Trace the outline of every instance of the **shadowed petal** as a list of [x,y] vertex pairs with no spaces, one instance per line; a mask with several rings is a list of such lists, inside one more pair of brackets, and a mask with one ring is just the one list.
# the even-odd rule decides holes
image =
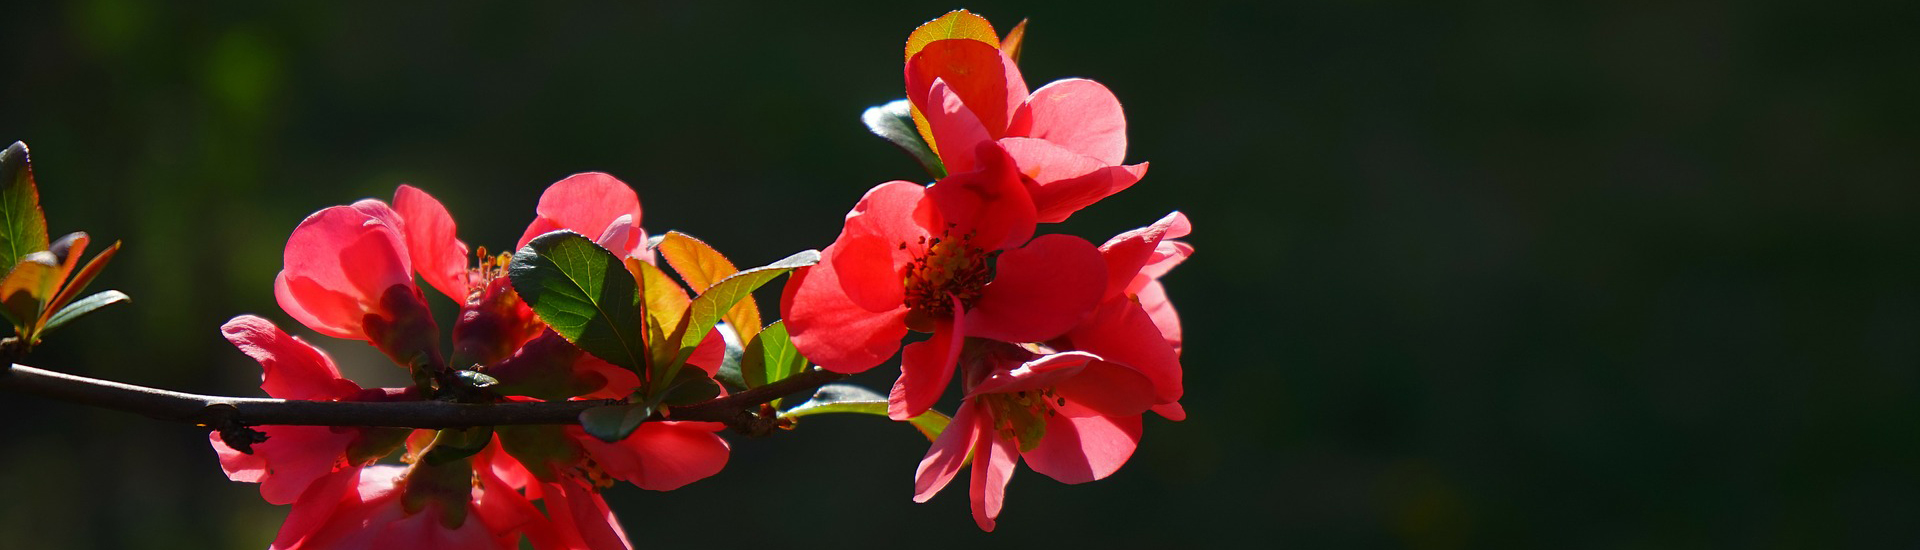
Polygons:
[[879,364],[899,351],[900,341],[906,333],[905,318],[908,311],[904,304],[896,301],[891,309],[880,311],[869,310],[855,303],[844,291],[845,287],[832,263],[824,262],[796,271],[790,275],[781,302],[782,315],[793,343],[804,356],[826,369],[843,373],[858,373]]
[[409,185],[400,185],[395,194],[393,208],[402,220],[407,248],[414,268],[428,284],[457,303],[464,304],[467,299],[467,246],[456,238],[456,225],[445,207],[430,195]]
[[973,514],[977,524],[982,530],[990,532],[995,528],[995,520],[1002,509],[1005,488],[1019,460],[1016,444],[987,432],[979,440],[974,448],[974,457],[972,466],[970,492]]
[[1079,416],[1058,413],[1047,418],[1046,433],[1036,448],[1022,454],[1031,469],[1065,483],[1082,483],[1104,478],[1113,473],[1127,461],[1137,446],[1141,433],[1141,419],[1139,415],[1111,417],[1097,415]]
[[1115,299],[1104,301],[1086,321],[1072,330],[1067,336],[1071,341],[1073,348],[1093,353],[1108,361],[1127,365],[1137,370],[1152,380],[1162,403],[1176,400],[1182,395],[1181,367],[1177,354],[1145,311],[1130,300]]
[[343,378],[332,360],[322,351],[284,332],[267,320],[256,316],[242,315],[231,320],[221,327],[222,334],[243,353],[261,364],[263,372],[261,388],[271,396],[285,399],[328,400],[342,399],[359,391],[359,385]]
[[1040,342],[1059,336],[1080,323],[1099,300],[1106,278],[1105,265],[1092,245],[1079,237],[1050,233],[1035,239],[1025,247],[1007,251],[999,257],[995,279],[988,284],[965,318],[967,335],[1010,342]]
[[1016,247],[1032,238],[1037,221],[1033,203],[1011,157],[994,142],[983,142],[975,149],[979,164],[975,171],[953,174],[931,186],[926,191],[944,222],[951,225],[955,238],[971,233],[974,245],[988,251]]
[[985,419],[976,401],[964,401],[947,427],[933,443],[916,470],[913,501],[924,503],[947,485],[963,465],[982,427],[977,424]]
[[623,441],[609,444],[587,435],[579,427],[569,426],[567,431],[588,450],[608,474],[645,489],[661,491],[672,490],[719,472],[728,461],[729,449],[727,443],[713,432],[724,429],[724,424],[708,422],[651,421],[644,423]]
[[1129,166],[1108,164],[1040,139],[1019,137],[1008,137],[997,142],[1016,160],[1036,208],[1036,214],[1041,223],[1058,223],[1066,220],[1074,213],[1107,197],[1126,189],[1138,181],[1147,171],[1147,162]]
[[[641,224],[642,217],[641,206],[636,194],[628,185],[605,173],[590,172],[573,175],[551,185],[543,192],[536,209],[537,217],[516,243],[516,247],[522,247],[533,238],[556,229],[567,229],[590,237],[604,235],[611,224],[623,216],[630,216],[627,221],[636,226]],[[621,256],[626,256],[633,251],[614,250]]]
[[928,340],[906,345],[902,352],[901,375],[897,380],[888,399],[888,413],[890,418],[899,421],[909,420],[932,407],[950,383],[957,363],[964,333],[956,329],[960,310],[958,300],[954,299],[954,314],[951,318],[938,320],[932,337]]

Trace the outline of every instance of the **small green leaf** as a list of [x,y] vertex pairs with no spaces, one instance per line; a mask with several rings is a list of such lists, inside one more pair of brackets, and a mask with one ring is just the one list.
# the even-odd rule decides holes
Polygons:
[[618,257],[577,233],[561,230],[536,237],[514,255],[509,268],[509,277],[517,293],[553,330],[581,349],[613,364],[637,371],[645,365],[638,291],[633,277]]
[[653,413],[653,407],[646,404],[618,404],[587,409],[580,414],[580,422],[586,432],[603,441],[611,443],[620,441],[630,434]]
[[130,302],[132,298],[118,290],[106,290],[73,302],[52,315],[47,322],[40,330],[42,334],[55,329],[95,310],[111,305]]
[[[714,378],[731,392],[741,391],[747,388],[742,372],[742,363],[746,353],[737,336],[725,339],[725,348],[723,361]],[[729,333],[729,331],[722,331],[723,336]]]
[[861,117],[862,121],[872,133],[892,143],[910,155],[936,180],[946,177],[947,173],[941,160],[917,130],[912,113],[913,106],[905,98],[865,109]]
[[[866,414],[887,417],[887,400],[884,396],[865,388],[848,384],[828,384],[820,388],[810,400],[782,413],[781,418],[794,418],[816,414],[837,413]],[[908,421],[930,441],[935,440],[951,421],[950,416],[930,410]]]
[[691,369],[681,369],[665,395],[663,403],[670,406],[683,406],[696,404],[711,400],[719,396],[721,388],[717,382],[711,378],[701,369],[693,368]]
[[45,218],[40,204],[27,146],[21,142],[15,142],[0,154],[0,266],[11,267],[29,254],[49,249],[49,238]]
[[741,367],[742,377],[748,388],[763,386],[802,372],[807,366],[807,361],[792,344],[782,321],[777,321],[767,327],[745,347]]
[[675,330],[680,346],[678,358],[667,365],[665,373],[655,379],[671,379],[678,369],[721,318],[734,304],[774,278],[798,268],[813,265],[819,261],[819,253],[814,250],[805,250],[771,264],[738,272],[717,282],[692,300],[688,307],[687,315]]

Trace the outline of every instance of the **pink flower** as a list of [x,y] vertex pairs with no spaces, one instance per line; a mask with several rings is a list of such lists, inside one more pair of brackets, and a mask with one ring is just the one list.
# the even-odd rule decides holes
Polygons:
[[973,170],[978,163],[977,143],[994,140],[1017,162],[1041,223],[1059,223],[1078,210],[1133,185],[1145,174],[1148,164],[1122,165],[1127,142],[1125,118],[1117,98],[1103,85],[1087,79],[1061,79],[1029,93],[1017,65],[991,44],[969,38],[932,41],[908,60],[905,71],[908,98],[923,116],[938,154],[950,173]]
[[[390,448],[399,441],[386,431],[361,428],[315,426],[265,426],[257,429],[269,438],[253,445],[250,455],[227,446],[216,431],[209,436],[224,471],[234,481],[259,483],[263,499],[278,506],[292,503],[322,477],[347,470],[356,470],[378,457],[382,444]],[[358,400],[369,395],[356,384],[343,378],[327,354],[280,330],[267,320],[253,316],[238,316],[221,327],[223,334],[244,353],[261,363],[263,371],[261,387],[272,397],[325,401]]]
[[1100,251],[1107,264],[1108,281],[1100,303],[1086,320],[1063,336],[1048,343],[1055,349],[1086,351],[1113,361],[1130,365],[1153,379],[1159,401],[1153,410],[1172,420],[1185,419],[1184,411],[1177,402],[1183,392],[1182,369],[1179,358],[1181,331],[1177,315],[1157,278],[1192,254],[1192,247],[1183,242],[1168,240],[1190,234],[1191,226],[1184,214],[1175,211],[1149,226],[1119,234],[1101,246]]
[[1011,344],[970,339],[969,388],[954,419],[932,445],[916,472],[914,500],[924,502],[946,486],[971,455],[970,495],[975,521],[983,530],[992,531],[1002,506],[1005,486],[1022,458],[1036,471],[1065,483],[1082,483],[1107,477],[1124,464],[1136,447],[1141,434],[1141,414],[1156,401],[1152,380],[1134,368],[1082,352],[1066,352],[1038,355]]
[[639,257],[651,262],[651,253],[645,250],[646,234],[640,227],[642,215],[641,207],[636,194],[628,185],[605,173],[591,172],[573,175],[553,184],[543,194],[536,209],[537,217],[525,230],[515,246],[522,247],[537,236],[560,229],[570,230],[591,238],[620,257]]
[[329,484],[313,488],[314,494],[296,504],[271,548],[278,550],[357,549],[418,549],[517,548],[522,534],[531,535],[538,548],[569,548],[557,543],[551,527],[521,494],[487,470],[475,472],[464,460],[445,466],[428,466],[421,462],[409,467],[385,465],[342,473],[327,480]]
[[528,486],[528,497],[544,502],[558,537],[569,547],[598,548],[631,548],[628,539],[598,492],[619,479],[648,490],[669,491],[718,473],[727,463],[731,448],[715,432],[724,428],[723,423],[652,421],[641,424],[632,434],[619,442],[607,443],[585,433],[579,426],[521,426],[500,428],[502,447],[513,460],[492,459],[491,468],[505,479],[516,479]]
[[431,285],[463,303],[467,293],[464,280],[466,246],[452,238],[453,223],[442,206],[424,193],[403,184],[396,193],[398,211],[375,199],[319,210],[296,227],[284,252],[284,268],[275,280],[275,293],[283,309],[301,323],[327,336],[368,341],[399,363],[410,368],[441,366],[436,325],[412,276],[417,265]]
[[840,238],[821,252],[821,262],[793,274],[783,293],[782,314],[796,347],[811,360],[829,370],[847,373],[861,372],[893,356],[908,328],[934,334],[930,340],[907,345],[902,355],[902,375],[890,396],[889,414],[902,420],[928,410],[951,379],[963,336],[1018,342],[1044,341],[1058,336],[1078,323],[1100,297],[1106,276],[1096,248],[1082,239],[1061,234],[1031,238],[1035,225],[1032,206],[1007,155],[991,143],[980,145],[981,169],[953,175],[927,188],[904,181],[887,182],[869,191],[848,215]]

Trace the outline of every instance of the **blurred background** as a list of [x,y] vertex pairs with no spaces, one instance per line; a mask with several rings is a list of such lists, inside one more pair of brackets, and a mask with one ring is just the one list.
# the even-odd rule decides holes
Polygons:
[[[727,471],[670,494],[621,486],[608,496],[639,546],[1055,546],[1474,547],[1914,547],[1920,539],[1920,193],[1920,76],[1914,2],[1840,11],[1828,4],[1718,1],[1524,5],[1374,1],[1064,3],[980,1],[967,6],[1005,28],[1032,17],[1022,66],[1031,86],[1075,75],[1106,83],[1129,109],[1130,160],[1153,162],[1142,183],[1056,228],[1097,242],[1178,209],[1193,217],[1197,255],[1165,280],[1186,322],[1187,422],[1149,418],[1141,450],[1111,479],[1071,488],[1024,469],[1015,475],[998,533],[977,532],[960,486],[921,506],[909,501],[912,473],[927,444],[912,430],[871,417],[820,417],[775,438],[739,440]],[[686,230],[753,266],[832,241],[844,212],[874,183],[922,177],[913,161],[859,125],[860,110],[901,96],[901,44],[912,27],[958,6],[899,2],[855,9],[817,3],[647,2],[604,8],[536,7],[528,2],[259,4],[255,2],[14,2],[0,22],[0,140],[29,142],[53,234],[82,230],[127,248],[95,287],[125,290],[136,302],[76,322],[27,360],[35,366],[185,391],[259,396],[257,367],[220,338],[216,327],[235,314],[259,313],[291,329],[270,292],[287,234],[309,212],[415,184],[446,203],[465,242],[501,250],[520,234],[543,187],[576,171],[608,171],[639,190],[649,230]],[[222,475],[200,429],[15,394],[0,396],[0,548],[263,548],[286,512]],[[397,384],[403,377],[365,344],[314,337],[364,382]]]

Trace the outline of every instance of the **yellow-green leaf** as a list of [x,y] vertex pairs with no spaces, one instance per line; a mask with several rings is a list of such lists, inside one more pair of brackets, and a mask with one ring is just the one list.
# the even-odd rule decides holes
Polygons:
[[[715,283],[739,271],[727,258],[705,242],[686,234],[670,230],[657,245],[657,249],[687,284],[697,293],[703,293]],[[760,317],[756,302],[751,296],[747,296],[733,306],[722,318],[733,326],[743,341],[752,338],[760,325]]]

